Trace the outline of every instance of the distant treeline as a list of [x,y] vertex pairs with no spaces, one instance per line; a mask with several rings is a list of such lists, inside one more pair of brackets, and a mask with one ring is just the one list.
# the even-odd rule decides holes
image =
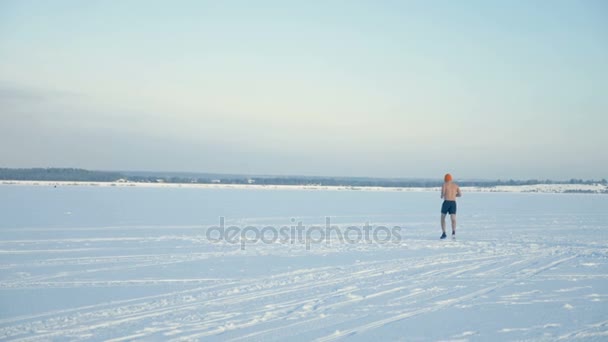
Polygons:
[[0,180],[7,180],[58,181],[82,181],[111,182],[123,178],[122,174],[118,172],[98,171],[94,171],[72,168],[40,168],[16,169],[0,168]]
[[[260,176],[205,174],[187,174],[173,175],[165,173],[143,172],[130,172],[96,171],[72,168],[41,168],[19,169],[0,168],[0,180],[60,181],[114,182],[119,181],[130,182],[161,183],[238,184],[283,185],[314,185],[364,187],[370,186],[379,187],[437,187],[442,185],[442,180],[414,179],[394,179],[343,177],[274,176]],[[459,185],[464,186],[489,187],[507,185],[566,184],[608,184],[607,179],[595,180],[571,179],[567,181],[539,180],[535,179],[527,180],[511,180],[478,180],[472,181],[468,180],[458,181]]]

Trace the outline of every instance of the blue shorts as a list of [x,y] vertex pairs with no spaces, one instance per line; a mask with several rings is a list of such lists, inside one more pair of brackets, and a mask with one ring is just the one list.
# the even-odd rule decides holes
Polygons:
[[451,216],[452,215],[456,214],[457,208],[456,201],[454,201],[444,200],[443,205],[442,203],[441,213],[443,214],[447,214],[448,212]]

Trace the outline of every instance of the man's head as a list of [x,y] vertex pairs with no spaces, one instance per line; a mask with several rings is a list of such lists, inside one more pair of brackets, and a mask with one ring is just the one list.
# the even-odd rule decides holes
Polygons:
[[445,182],[449,182],[453,180],[452,175],[450,173],[446,173],[448,174],[445,174],[444,179]]

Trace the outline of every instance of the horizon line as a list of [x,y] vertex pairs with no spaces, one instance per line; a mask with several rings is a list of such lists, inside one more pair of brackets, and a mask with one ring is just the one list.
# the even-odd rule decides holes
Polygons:
[[[69,169],[89,171],[100,172],[133,173],[156,173],[179,174],[204,175],[226,176],[250,178],[260,177],[261,178],[270,178],[274,177],[281,178],[293,178],[302,177],[328,179],[361,179],[388,180],[402,181],[403,180],[431,180],[442,179],[444,176],[436,177],[389,177],[367,176],[350,176],[328,175],[285,174],[244,173],[220,172],[194,171],[179,171],[151,170],[103,169],[76,167],[17,167],[8,167],[2,166],[0,169],[13,170],[22,170],[47,169],[65,170]],[[463,178],[455,177],[456,180],[465,181],[479,181],[483,182],[508,181],[539,181],[562,182],[574,180],[579,181],[605,181],[606,178],[597,179],[591,178],[580,178],[572,177],[565,179],[537,178],[501,178],[461,177]]]

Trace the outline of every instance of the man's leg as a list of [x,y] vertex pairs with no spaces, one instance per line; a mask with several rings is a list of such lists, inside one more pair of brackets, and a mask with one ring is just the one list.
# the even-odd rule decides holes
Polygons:
[[[456,214],[451,214],[450,216],[451,220],[452,229],[452,233],[454,236],[456,229]],[[445,232],[445,229],[444,230]]]
[[446,214],[443,214],[442,212],[441,217],[441,225],[442,231],[445,235],[446,229],[446,222],[445,217],[446,219]]

